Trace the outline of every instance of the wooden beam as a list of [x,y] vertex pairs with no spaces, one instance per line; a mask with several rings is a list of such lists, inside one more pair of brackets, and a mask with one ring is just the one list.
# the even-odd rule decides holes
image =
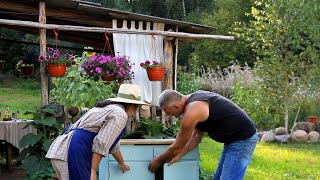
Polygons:
[[234,40],[233,36],[214,35],[204,34],[195,34],[178,32],[160,31],[135,30],[118,28],[118,29],[107,28],[97,27],[74,26],[67,25],[47,24],[43,24],[36,22],[28,21],[10,20],[4,19],[0,19],[0,24],[3,24],[13,26],[24,26],[36,28],[49,29],[59,29],[59,31],[69,31],[90,32],[105,32],[114,33],[133,34],[137,34],[150,35],[154,34],[164,36],[173,37],[184,38],[205,39],[210,39],[229,40]]
[[[48,69],[46,64],[43,63],[45,62],[41,62],[40,64],[40,68],[41,86],[41,92],[42,102],[42,106],[48,105],[49,101],[48,81]],[[46,29],[40,29],[40,51],[40,55],[45,56],[46,56]],[[40,3],[39,1],[39,23],[37,24],[44,24],[46,23],[45,8],[45,1],[41,1]]]

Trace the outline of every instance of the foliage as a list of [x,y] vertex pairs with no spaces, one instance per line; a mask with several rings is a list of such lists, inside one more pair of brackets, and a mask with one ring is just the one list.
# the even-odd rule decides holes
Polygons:
[[21,71],[21,68],[24,67],[34,67],[34,64],[29,64],[25,62],[22,60],[18,61],[18,63],[16,65],[16,69],[19,71]]
[[[261,143],[259,142],[254,152],[253,157],[244,177],[244,180],[281,180],[304,179],[318,179],[319,174],[320,154],[318,153],[320,150],[320,143],[312,144],[313,143],[300,144],[302,143],[279,144],[275,143],[273,144]],[[205,136],[200,145],[200,156],[201,162],[200,164],[201,168],[212,175],[217,167],[220,155],[222,151],[223,144],[216,142]]]
[[178,71],[177,84],[177,89],[180,93],[185,94],[189,94],[194,92],[200,89],[201,89],[200,77],[194,73],[188,72],[190,73],[182,71],[182,69]]
[[127,134],[122,138],[127,139],[160,139],[175,138],[178,132],[180,124],[180,121],[173,125],[169,128],[164,127],[162,123],[160,121],[156,120],[153,120],[143,119],[139,121],[138,128],[134,131]]
[[106,84],[102,81],[95,81],[94,79],[83,77],[79,75],[79,71],[81,62],[81,58],[75,58],[75,65],[67,68],[66,75],[60,78],[52,78],[53,87],[50,92],[50,97],[56,101],[68,107],[74,106],[79,107],[89,107],[89,108],[93,107],[96,101],[102,100],[116,96],[113,90],[117,88],[118,85],[115,81],[110,84]]
[[[250,47],[245,46],[245,42],[240,39],[236,39],[233,41],[227,41],[215,40],[203,39],[193,43],[193,47],[194,51],[191,51],[188,66],[196,65],[198,69],[202,67],[207,68],[215,68],[219,66],[223,68],[227,67],[233,63],[231,62],[237,61],[241,65],[245,65],[245,63],[252,67],[254,63],[255,59],[255,55],[252,51]],[[250,0],[240,0],[236,1],[232,0],[216,0],[212,2],[215,9],[206,13],[201,14],[201,24],[204,24],[215,27],[217,28],[210,33],[216,34],[232,36],[234,35],[233,31],[236,26],[235,22],[239,21],[244,22],[249,22],[250,18],[245,16],[245,12],[249,12],[254,1]]]
[[129,58],[130,57],[125,55],[121,56],[119,55],[115,57],[108,55],[106,56],[101,54],[97,55],[93,53],[84,52],[82,56],[82,63],[81,67],[84,71],[85,72],[84,74],[81,70],[80,75],[83,76],[97,78],[101,77],[102,76],[114,76],[117,80],[121,81],[126,80],[130,80],[134,78],[134,73],[135,72],[131,71],[133,63],[130,62]]
[[164,67],[163,63],[156,61],[152,61],[152,62],[148,60],[147,60],[144,62],[140,63],[140,66],[145,69],[152,68]]
[[65,53],[61,53],[58,49],[54,49],[49,47],[47,50],[47,55],[45,56],[40,55],[39,57],[39,61],[41,62],[48,63],[52,63],[58,65],[64,64],[69,65],[73,64],[72,63],[72,59],[74,58],[71,54]]
[[258,56],[256,66],[258,76],[262,77],[261,86],[271,92],[270,95],[278,100],[279,104],[275,107],[283,111],[284,121],[285,127],[288,128],[289,120],[289,112],[295,101],[299,105],[306,94],[314,92],[313,90],[320,86],[312,79],[319,79],[319,74],[320,56],[319,51],[320,45],[319,41],[320,31],[318,24],[319,11],[317,6],[314,1],[299,1],[301,0],[287,1],[283,0],[277,1],[265,0],[263,1],[256,1],[252,11],[248,15],[254,18],[249,24],[238,24],[243,26],[238,28],[238,37],[246,40],[250,46]]
[[31,125],[38,130],[36,135],[31,133],[24,136],[22,138],[20,141],[20,147],[24,148],[17,159],[18,162],[22,160],[24,161],[24,167],[27,173],[26,179],[34,180],[41,179],[52,179],[55,173],[52,167],[49,159],[45,158],[45,156],[51,144],[56,137],[61,133],[63,129],[62,125],[57,122],[55,117],[58,112],[59,114],[59,109],[55,108],[52,106],[46,106],[34,112],[26,112],[34,115],[34,121],[26,126]]
[[5,63],[5,60],[1,60],[0,58],[0,63]]

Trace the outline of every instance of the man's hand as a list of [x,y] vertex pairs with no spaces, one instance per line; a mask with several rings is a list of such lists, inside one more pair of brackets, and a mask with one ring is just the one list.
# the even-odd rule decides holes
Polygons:
[[150,161],[149,166],[149,170],[154,173],[155,173],[160,166],[161,166],[161,162],[158,160],[156,159],[158,158],[154,158],[154,159]]
[[127,172],[126,171],[130,170],[130,167],[128,165],[124,164],[119,164],[119,166],[123,173]]

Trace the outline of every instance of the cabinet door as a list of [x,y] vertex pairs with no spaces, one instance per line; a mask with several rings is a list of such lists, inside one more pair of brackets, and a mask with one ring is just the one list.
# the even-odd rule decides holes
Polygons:
[[107,176],[106,180],[150,180],[154,180],[155,178],[155,174],[150,172],[148,169],[149,162],[128,162],[127,160],[126,164],[130,166],[130,170],[123,173],[122,172],[119,167],[117,162],[113,161],[110,161],[109,164],[109,172],[107,175]]
[[199,173],[198,162],[196,161],[184,161],[182,160],[175,163],[170,166],[166,163],[163,165],[163,180],[199,180]]

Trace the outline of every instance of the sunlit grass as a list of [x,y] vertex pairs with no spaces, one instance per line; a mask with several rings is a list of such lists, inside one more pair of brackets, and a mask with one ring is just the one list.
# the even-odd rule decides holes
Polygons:
[[[320,179],[320,143],[312,144],[308,143],[302,144],[293,144],[295,143],[282,144],[274,143],[270,144],[259,142],[255,150],[252,161],[248,168],[244,179],[249,180],[303,180],[301,179],[312,180]],[[200,146],[201,167],[210,174],[213,174],[217,166],[223,145],[212,140],[206,137],[203,140]]]
[[3,113],[7,105],[9,107],[10,115],[14,112],[20,111],[18,118],[25,119],[32,118],[32,115],[23,115],[27,111],[35,111],[37,107],[41,107],[41,88],[40,83],[33,79],[28,79],[18,78],[11,76],[1,76],[0,85],[0,111]]

